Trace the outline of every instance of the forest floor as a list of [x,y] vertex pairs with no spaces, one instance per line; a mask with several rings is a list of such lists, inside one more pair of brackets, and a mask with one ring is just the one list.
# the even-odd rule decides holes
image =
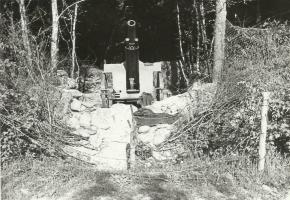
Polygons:
[[149,169],[143,167],[131,172],[121,172],[117,173],[96,171],[94,167],[74,160],[68,161],[47,158],[40,161],[27,159],[24,161],[15,162],[8,167],[3,169],[1,174],[2,190],[2,200],[80,200],[241,200],[290,200],[290,166],[266,175],[263,181],[257,182],[257,177],[253,177],[249,173],[245,171],[245,179],[233,175],[234,171],[230,172],[225,168],[223,173],[216,169],[220,168],[214,164],[214,168],[207,172],[209,174],[203,174],[201,169],[188,171],[182,164],[177,164],[173,166],[166,165],[167,170],[171,168],[171,172],[166,172],[164,167],[159,167],[159,173],[157,167]]

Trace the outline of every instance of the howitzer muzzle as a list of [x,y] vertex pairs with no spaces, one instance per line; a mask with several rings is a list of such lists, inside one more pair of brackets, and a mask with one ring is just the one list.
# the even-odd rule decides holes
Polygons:
[[125,59],[126,77],[127,93],[138,93],[140,88],[139,77],[139,50],[138,39],[136,36],[136,23],[134,20],[130,20],[127,22],[128,28],[128,36],[125,40],[125,53],[126,61]]
[[136,22],[134,20],[130,20],[127,22],[128,28],[128,37],[130,41],[131,39],[131,41],[135,39],[136,37]]

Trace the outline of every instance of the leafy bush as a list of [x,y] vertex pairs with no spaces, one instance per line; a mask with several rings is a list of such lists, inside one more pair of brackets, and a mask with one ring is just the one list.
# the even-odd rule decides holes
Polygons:
[[211,108],[207,111],[202,113],[197,113],[192,122],[188,126],[192,126],[191,129],[187,129],[187,134],[184,134],[184,142],[192,152],[205,153],[213,156],[223,154],[232,153],[239,154],[248,153],[254,156],[257,154],[260,130],[261,114],[262,92],[267,91],[271,92],[270,108],[269,113],[270,119],[269,123],[268,138],[269,144],[275,147],[284,153],[289,153],[289,147],[286,147],[290,140],[289,117],[290,106],[289,102],[290,74],[290,27],[286,24],[277,24],[275,23],[266,29],[243,29],[236,27],[229,27],[236,29],[235,34],[231,40],[227,39],[226,50],[226,65],[221,83],[218,85],[218,89]]
[[0,105],[1,157],[2,165],[16,158],[28,155],[39,156],[42,154],[49,155],[63,155],[60,145],[73,142],[73,137],[69,134],[69,130],[62,122],[62,117],[58,111],[58,105],[61,97],[61,93],[56,87],[58,82],[56,76],[52,74],[49,65],[49,61],[46,55],[47,50],[45,45],[47,40],[44,38],[41,40],[31,35],[31,46],[33,53],[32,58],[33,62],[31,66],[27,64],[26,55],[18,25],[7,25],[7,23],[2,23],[0,29],[7,30],[7,34],[1,36],[0,46],[5,52],[5,58],[0,59]]

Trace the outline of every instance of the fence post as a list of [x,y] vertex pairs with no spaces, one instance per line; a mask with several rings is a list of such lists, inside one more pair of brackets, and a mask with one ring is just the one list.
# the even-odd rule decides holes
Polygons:
[[129,159],[130,166],[129,164],[130,168],[130,169],[134,169],[136,160],[135,156],[136,142],[136,123],[134,118],[133,109],[132,105],[130,105],[131,112],[132,118],[131,130],[130,139],[130,158],[129,156],[130,160]]
[[266,151],[266,144],[267,128],[268,110],[269,99],[270,97],[270,92],[263,92],[263,102],[261,110],[261,131],[259,143],[259,158],[258,169],[259,171],[263,171],[264,170]]

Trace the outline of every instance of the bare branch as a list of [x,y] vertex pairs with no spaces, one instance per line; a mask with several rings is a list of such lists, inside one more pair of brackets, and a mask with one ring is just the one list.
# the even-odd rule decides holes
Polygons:
[[87,0],[81,0],[79,1],[78,1],[70,5],[66,8],[59,14],[58,19],[64,14],[67,10],[75,5],[85,1]]

